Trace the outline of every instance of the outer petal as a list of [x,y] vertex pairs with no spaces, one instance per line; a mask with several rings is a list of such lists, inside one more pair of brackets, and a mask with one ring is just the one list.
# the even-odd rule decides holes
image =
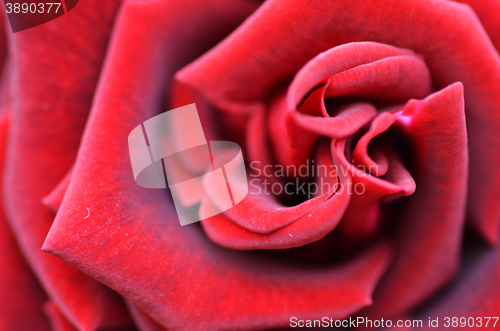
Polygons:
[[145,313],[131,302],[127,300],[127,304],[129,308],[130,313],[134,320],[137,327],[142,331],[162,331],[167,330],[154,321],[150,316]]
[[[3,204],[0,200],[0,298],[0,330],[50,330],[48,322],[42,311],[42,304],[46,300],[46,296],[21,253],[4,214]],[[10,93],[8,84],[10,71],[3,69],[0,87],[0,103],[1,107],[0,120],[0,174],[3,174],[7,140],[10,119],[9,108]],[[1,28],[0,39],[0,64],[6,68],[5,57],[7,53],[6,44],[6,35]],[[4,16],[0,15],[0,24],[4,24]],[[0,187],[3,180],[3,175],[0,179]]]
[[493,44],[495,45],[496,49],[500,51],[500,2],[493,0],[460,0],[456,2],[464,3],[469,5],[474,10],[488,34]]
[[68,322],[63,314],[59,310],[56,305],[49,301],[44,304],[44,309],[46,314],[50,320],[53,331],[77,331],[72,324]]
[[[458,280],[445,293],[440,299],[431,306],[420,312],[419,315],[423,320],[439,318],[439,325],[444,326],[446,321],[444,317],[458,317],[458,326],[464,328],[460,323],[460,317],[465,317],[468,323],[466,330],[494,330],[500,327],[500,321],[498,318],[498,314],[500,310],[500,290],[498,286],[498,279],[500,279],[500,250],[496,249],[478,248],[473,248],[468,246],[469,251],[466,263]],[[471,316],[474,321],[468,320]],[[497,317],[489,319],[485,317]]]
[[68,172],[55,188],[46,196],[42,200],[43,204],[50,208],[52,211],[57,212],[61,204],[67,189],[71,180],[72,167]]
[[85,1],[69,13],[49,23],[21,32],[9,35],[9,45],[12,56],[10,88],[12,100],[12,122],[8,145],[5,179],[3,187],[5,208],[13,231],[24,254],[48,295],[70,322],[82,330],[94,330],[100,327],[120,327],[128,324],[127,312],[120,298],[110,290],[57,258],[40,251],[55,215],[41,201],[62,179],[74,161],[88,113],[100,70],[114,17],[120,2]]
[[262,101],[275,85],[288,80],[312,57],[336,45],[354,41],[371,40],[413,50],[423,55],[438,89],[460,80],[464,84],[470,152],[470,165],[468,215],[485,238],[492,243],[498,242],[500,231],[500,174],[496,169],[500,161],[500,153],[492,152],[500,150],[498,135],[500,128],[500,96],[497,92],[500,88],[500,58],[478,19],[470,8],[461,4],[436,0],[422,2],[417,0],[388,0],[378,1],[376,6],[369,0],[316,2],[295,0],[273,0],[265,2],[258,12],[223,42],[178,74],[178,78],[194,87],[223,109],[246,111],[248,107]]
[[451,279],[458,267],[460,246],[462,236],[466,195],[467,165],[467,138],[463,108],[463,87],[459,82],[430,96],[422,101],[411,100],[405,107],[403,111],[395,115],[403,130],[411,138],[415,155],[413,172],[417,186],[416,192],[403,207],[405,212],[398,219],[400,224],[394,224],[398,240],[398,253],[395,261],[377,290],[375,300],[375,305],[367,310],[365,314],[376,315],[395,315],[407,311],[421,302]]
[[[370,294],[389,257],[389,250],[383,245],[346,265],[316,271],[282,265],[240,252],[229,251],[211,243],[196,225],[181,227],[165,192],[140,188],[134,182],[127,151],[127,135],[136,125],[158,110],[164,79],[185,61],[204,49],[199,43],[187,44],[183,34],[192,32],[176,29],[184,25],[187,13],[194,25],[192,30],[201,34],[191,35],[194,41],[203,37],[207,27],[218,27],[222,33],[232,28],[237,19],[250,13],[244,2],[231,0],[208,2],[172,2],[168,1],[128,2],[122,13],[111,53],[114,61],[107,62],[105,71],[68,191],[44,245],[43,249],[51,252],[115,289],[167,328],[214,330],[288,325],[290,315],[344,317],[370,303]],[[85,219],[86,207],[93,209],[91,216]],[[143,40],[143,47],[134,47],[135,40]],[[166,71],[157,70],[167,63]],[[193,11],[186,11],[187,5],[192,6]]]
[[[46,300],[46,296],[25,261],[11,233],[6,219],[2,212],[0,216],[0,268],[1,272],[0,279],[0,330],[39,330],[41,331],[50,330],[48,322],[42,311],[42,304]],[[4,111],[0,118],[0,167],[3,168],[6,140],[8,125],[8,114]]]

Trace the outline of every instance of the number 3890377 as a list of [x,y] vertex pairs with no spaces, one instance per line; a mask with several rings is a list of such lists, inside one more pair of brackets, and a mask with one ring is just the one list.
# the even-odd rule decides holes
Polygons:
[[41,13],[39,14],[46,13],[57,13],[60,8],[61,3],[6,3],[6,10],[8,14],[15,13]]

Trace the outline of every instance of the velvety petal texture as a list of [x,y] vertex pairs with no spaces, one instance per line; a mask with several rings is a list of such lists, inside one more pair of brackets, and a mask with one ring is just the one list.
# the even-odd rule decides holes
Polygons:
[[500,23],[498,19],[498,13],[500,9],[500,5],[498,1],[492,0],[462,0],[457,2],[463,3],[469,5],[474,11],[480,20],[484,28],[488,34],[493,44],[497,50],[500,50]]
[[[294,207],[286,207],[276,202],[271,195],[263,193],[263,189],[254,185],[258,194],[251,193],[239,204],[224,214],[217,215],[202,222],[207,235],[213,240],[221,245],[235,249],[257,249],[286,248],[300,246],[318,240],[332,230],[340,220],[349,202],[350,197],[347,189],[339,190],[339,188],[348,186],[349,175],[340,172],[326,173],[320,176],[316,184],[320,187],[325,187],[325,192]],[[326,169],[334,169],[333,165],[338,163],[335,159],[331,160],[328,143],[324,142],[318,149],[317,165]]]
[[71,323],[67,321],[65,317],[53,303],[48,300],[44,305],[44,309],[47,316],[51,322],[52,330],[57,331],[76,331],[76,330]]
[[69,321],[81,330],[94,330],[98,328],[124,327],[130,323],[120,298],[111,290],[55,257],[45,253],[40,250],[56,214],[40,201],[61,181],[74,162],[96,85],[114,18],[119,6],[119,1],[100,9],[99,2],[91,1],[81,5],[78,16],[73,11],[48,24],[15,34],[10,34],[9,45],[12,56],[10,82],[11,120],[3,186],[5,208],[11,227],[26,258],[52,301]]
[[[0,269],[2,273],[0,280],[0,330],[50,330],[49,323],[42,310],[42,304],[46,300],[46,296],[35,277],[26,263],[11,232],[3,211],[0,217]],[[5,108],[0,116],[0,164],[3,165],[4,161],[5,149],[9,120],[9,114]]]
[[478,19],[470,7],[451,2],[437,0],[423,3],[415,0],[389,0],[381,2],[376,6],[370,1],[309,2],[274,0],[265,2],[253,16],[227,39],[201,58],[189,65],[177,75],[178,79],[200,91],[210,100],[226,111],[248,112],[272,91],[272,86],[291,78],[298,69],[317,54],[339,44],[368,39],[408,49],[422,55],[431,73],[436,87],[441,88],[460,80],[464,84],[470,159],[468,198],[468,216],[483,236],[492,243],[497,243],[500,232],[500,192],[496,189],[500,184],[500,176],[496,168],[500,161],[500,154],[489,152],[500,149],[500,143],[496,137],[499,127],[500,98],[496,92],[500,87],[500,58]]
[[[123,294],[141,309],[167,328],[200,329],[268,327],[286,325],[290,314],[317,315],[327,313],[336,317],[348,316],[370,302],[370,294],[389,261],[390,249],[385,245],[379,246],[348,263],[313,272],[306,269],[263,261],[215,246],[195,227],[180,227],[172,206],[164,192],[142,189],[134,183],[127,153],[126,137],[137,121],[147,118],[148,112],[157,107],[165,84],[159,84],[175,67],[174,55],[182,53],[177,61],[184,61],[186,54],[197,51],[192,44],[158,43],[156,39],[142,48],[130,47],[136,39],[153,34],[171,39],[177,23],[174,19],[165,22],[165,15],[181,20],[180,14],[188,3],[173,5],[166,2],[126,2],[117,24],[130,27],[115,36],[100,85],[115,87],[100,90],[95,100],[90,121],[78,158],[87,160],[76,163],[70,184],[56,219],[42,249],[56,255]],[[234,27],[236,11],[244,18],[253,8],[246,2],[214,1],[206,8],[199,8],[197,23],[204,26],[205,22],[219,22],[220,31]],[[98,174],[103,181],[98,187],[87,183]],[[156,69],[169,58],[169,71],[161,72]],[[126,67],[130,74],[131,80],[123,80],[122,72]],[[114,109],[121,109],[122,116],[117,120]],[[109,144],[109,141],[123,141],[122,145]],[[289,278],[290,272],[297,273],[297,277]],[[87,207],[93,211],[87,219]],[[331,301],[330,296],[344,299]],[[191,19],[195,13],[189,12]]]
[[138,308],[132,303],[129,300],[127,303],[132,317],[134,320],[137,327],[142,331],[162,331],[167,330],[157,323],[148,315]]
[[[467,254],[465,267],[466,266],[458,279],[454,284],[453,290],[449,290],[436,302],[430,307],[419,313],[420,316],[433,319],[439,318],[440,325],[447,325],[448,323],[452,326],[463,327],[470,330],[475,330],[488,329],[493,330],[499,327],[500,323],[497,317],[500,305],[500,295],[499,290],[496,284],[500,276],[500,251],[483,247],[479,248],[477,247]],[[458,317],[455,325],[453,317]],[[451,316],[450,320],[444,319]],[[460,318],[465,316],[465,324],[464,319]]]
[[[487,330],[485,317],[499,314],[500,240],[500,5],[498,1],[398,0],[305,1],[297,0],[153,0],[65,1],[72,10],[49,22],[23,31],[0,34],[0,125],[0,330],[116,331],[211,330],[270,330],[291,327],[291,319],[422,319],[426,329],[428,318],[438,318],[444,328],[445,317],[474,317],[472,329]],[[135,180],[129,150],[129,134],[157,114],[195,103],[206,141],[229,141],[241,148],[240,165],[247,175],[234,182],[228,174],[233,168],[222,166],[233,150],[212,154],[215,144],[208,147],[210,156],[204,159],[188,153],[172,162],[162,158],[163,175],[172,181],[172,172],[190,179],[209,169],[224,169],[224,182],[209,176],[199,177],[196,189],[179,190],[174,197],[195,211],[201,222],[185,225],[169,189],[142,188]],[[189,122],[175,121],[172,129],[175,147],[186,150],[194,140]],[[145,136],[143,147],[151,152],[153,135]],[[226,210],[227,200],[228,191],[233,207]]]
[[420,101],[410,100],[402,111],[395,115],[401,128],[410,138],[415,150],[415,179],[418,184],[416,192],[404,207],[404,212],[400,224],[395,225],[397,230],[398,250],[396,259],[378,289],[376,304],[368,309],[368,314],[394,315],[405,311],[423,301],[426,297],[448,281],[455,273],[459,265],[460,244],[462,236],[467,190],[466,186],[468,165],[467,144],[467,136],[465,124],[463,89],[462,84],[456,83]]

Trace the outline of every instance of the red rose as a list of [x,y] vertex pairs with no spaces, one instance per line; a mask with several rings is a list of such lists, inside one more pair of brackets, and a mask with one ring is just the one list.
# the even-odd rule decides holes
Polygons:
[[[500,2],[472,1],[467,5],[442,0],[326,1],[270,0],[262,4],[248,0],[172,1],[84,1],[54,21],[14,34],[7,26],[6,58],[2,76],[0,133],[4,215],[1,220],[0,330],[47,330],[66,330],[259,329],[307,325],[347,326],[343,322],[364,321],[354,326],[369,328],[384,320],[386,327],[430,327],[437,319],[438,327],[491,328],[500,309],[497,281],[500,274],[499,238],[500,206],[500,175],[497,169],[500,159],[500,55]],[[134,182],[126,138],[133,128],[157,114],[195,101],[209,140],[230,140],[242,145],[249,175],[250,193],[242,202],[224,213],[181,228],[168,190],[144,189]],[[219,202],[212,186],[206,187],[210,200],[203,200],[200,213]],[[278,171],[322,169],[334,171],[283,174]]]

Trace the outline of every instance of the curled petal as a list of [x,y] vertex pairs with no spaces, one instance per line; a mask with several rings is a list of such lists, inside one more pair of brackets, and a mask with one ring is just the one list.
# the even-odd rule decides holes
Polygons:
[[416,157],[414,174],[417,187],[415,194],[407,200],[402,214],[396,227],[398,244],[398,252],[395,261],[377,290],[375,305],[367,310],[366,314],[379,315],[394,315],[413,308],[450,280],[458,268],[460,245],[463,229],[466,195],[467,166],[468,162],[463,93],[462,83],[456,83],[436,93],[421,101],[412,100],[406,104],[402,112],[396,113],[397,123],[412,141]]
[[310,155],[320,134],[334,138],[343,138],[353,134],[372,119],[376,114],[375,107],[365,102],[352,103],[341,108],[335,117],[330,117],[326,109],[324,101],[324,95],[327,85],[324,85],[311,93],[302,105],[299,112],[294,109],[286,108],[286,100],[284,96],[272,103],[268,120],[269,134],[271,138],[278,162],[284,165],[291,165],[298,166],[303,165]]
[[[308,61],[321,52],[340,44],[365,40],[370,40],[411,50],[423,56],[437,89],[459,81],[464,84],[470,159],[470,171],[468,193],[468,216],[477,230],[491,243],[499,241],[500,231],[500,174],[497,166],[500,162],[500,153],[490,153],[500,149],[499,130],[500,96],[497,92],[500,88],[500,58],[478,18],[469,6],[449,1],[388,0],[378,1],[376,6],[369,0],[318,2],[303,2],[299,0],[271,0],[264,3],[256,13],[222,43],[178,74],[178,78],[199,90],[218,106],[244,111],[249,104],[254,104],[265,98],[273,86],[288,80]],[[290,100],[292,106],[300,101],[304,95],[298,94]],[[427,31],[438,31],[431,34]]]
[[[210,238],[221,245],[235,249],[265,249],[286,248],[300,246],[318,240],[329,232],[335,227],[342,216],[348,204],[350,196],[348,192],[349,180],[349,175],[337,170],[331,175],[334,164],[330,158],[327,144],[321,144],[318,155],[318,169],[327,169],[328,173],[318,178],[315,188],[317,193],[321,189],[321,193],[305,202],[293,207],[285,207],[276,202],[270,192],[259,191],[253,194],[250,188],[250,194],[239,204],[226,212],[202,221],[203,226]],[[311,191],[307,183],[302,183],[302,189],[305,185],[307,192]],[[228,223],[233,221],[237,226]]]
[[[139,123],[159,109],[162,86],[157,85],[167,75],[157,69],[166,66],[172,72],[190,56],[195,56],[204,49],[197,42],[189,45],[178,34],[188,32],[177,27],[183,26],[188,17],[199,25],[191,30],[198,34],[194,37],[204,40],[205,30],[215,22],[229,29],[234,27],[236,13],[243,17],[249,13],[244,2],[231,0],[210,2],[130,1],[123,7],[110,53],[116,60],[107,63],[100,85],[102,89],[98,92],[78,158],[72,177],[70,185],[43,248],[101,281],[122,294],[164,327],[191,330],[233,329],[238,328],[266,328],[289,325],[290,316],[321,316],[327,314],[333,318],[345,317],[371,303],[370,295],[389,261],[391,249],[385,245],[374,247],[365,254],[345,265],[315,271],[263,260],[244,252],[230,251],[213,244],[196,225],[180,226],[173,207],[164,192],[145,189],[136,185],[127,153],[127,135]],[[132,47],[137,39],[145,41],[142,47]],[[87,206],[93,207],[91,216],[85,220]],[[192,4],[193,11],[186,11],[186,4]],[[124,78],[123,73],[125,69],[131,74]]]
[[396,120],[392,114],[388,113],[381,113],[372,122],[370,128],[367,133],[363,135],[357,143],[352,155],[352,160],[354,164],[364,166],[371,173],[378,177],[385,175],[388,169],[388,163],[386,158],[383,158],[381,162],[375,162],[368,154],[368,145],[373,138],[381,133],[386,131],[394,122]]
[[358,66],[337,74],[330,78],[327,90],[325,93],[325,97],[344,96],[353,96],[371,99],[398,102],[404,102],[410,98],[422,98],[428,95],[431,91],[431,80],[430,73],[423,60],[414,55],[401,55],[399,56],[393,56]]
[[[347,242],[356,242],[366,238],[375,234],[379,230],[380,207],[380,202],[399,197],[412,195],[416,188],[415,182],[413,178],[402,164],[393,151],[387,149],[388,172],[383,178],[378,178],[355,166],[348,161],[345,156],[345,145],[346,141],[342,140],[332,145],[332,154],[337,155],[347,172],[352,175],[352,196],[348,207],[339,227],[342,238]],[[384,120],[374,122],[376,129],[379,126],[375,123],[392,123],[392,116],[388,113],[383,113],[378,117]]]
[[[279,161],[285,164],[300,165],[307,157],[319,134],[335,138],[344,138],[352,135],[376,115],[375,107],[362,102],[343,110],[333,118],[329,116],[324,103],[324,97],[343,96],[361,96],[367,98],[378,98],[382,96],[387,100],[404,101],[411,97],[418,98],[426,96],[431,90],[431,81],[429,72],[424,62],[410,51],[372,42],[352,43],[335,47],[315,57],[301,68],[291,84],[287,94],[287,112],[271,111],[271,123],[278,128],[271,128],[270,134],[276,136],[274,144],[284,148],[276,148]],[[311,89],[321,84],[325,84],[311,93],[297,111],[298,106]],[[284,115],[285,128],[278,118]]]

